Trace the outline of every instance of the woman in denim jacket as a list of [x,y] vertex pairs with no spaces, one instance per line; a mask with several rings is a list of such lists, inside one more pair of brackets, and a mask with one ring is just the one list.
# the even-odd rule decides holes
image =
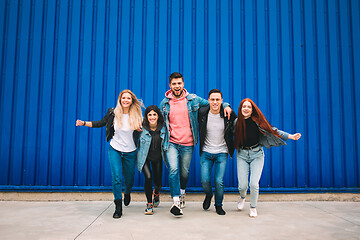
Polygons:
[[263,146],[267,148],[274,146],[286,145],[285,141],[289,139],[297,140],[301,137],[301,133],[289,134],[279,130],[271,126],[261,111],[251,99],[246,98],[241,101],[238,112],[238,118],[235,126],[234,143],[237,150],[237,160],[238,184],[240,195],[237,206],[238,210],[242,210],[244,206],[248,185],[249,171],[251,172],[250,179],[250,217],[256,217],[257,215],[256,207],[259,193],[259,183],[264,163],[264,157]]
[[[156,105],[151,105],[146,108],[144,116],[143,125],[143,130],[140,136],[140,144],[137,155],[137,166],[139,171],[144,173],[145,179],[144,189],[147,200],[147,203],[145,211],[145,215],[153,215],[153,207],[157,207],[160,202],[159,194],[162,186],[162,162],[164,158],[163,153],[163,148],[162,146],[164,138],[165,138],[166,130],[164,126],[164,119],[159,109]],[[152,179],[154,183],[154,192],[152,189]]]
[[112,181],[112,188],[114,197],[115,209],[113,216],[113,218],[120,218],[122,215],[122,174],[124,178],[124,183],[125,187],[124,192],[124,205],[126,206],[130,204],[131,199],[130,195],[134,180],[135,167],[136,163],[138,132],[141,128],[142,118],[141,106],[143,106],[142,102],[137,99],[134,93],[129,90],[123,90],[118,97],[116,108],[109,108],[106,115],[99,121],[88,121],[76,120],[76,126],[85,126],[93,128],[98,128],[106,126],[106,137],[110,144],[108,154],[111,169]]

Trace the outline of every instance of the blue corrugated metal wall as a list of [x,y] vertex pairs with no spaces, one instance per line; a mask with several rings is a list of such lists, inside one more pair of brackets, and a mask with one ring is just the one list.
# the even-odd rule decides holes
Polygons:
[[[263,190],[330,190],[359,189],[360,175],[359,144],[360,84],[360,0],[252,0],[65,0],[0,0],[0,158],[0,186],[5,190],[33,188],[42,190],[61,189],[110,189],[111,180],[107,154],[108,145],[105,140],[105,129],[75,128],[75,119],[98,120],[106,113],[106,109],[115,105],[118,93],[125,88],[131,89],[147,105],[159,103],[168,87],[168,77],[173,70],[183,73],[187,90],[205,98],[210,89],[218,88],[223,91],[225,100],[237,109],[242,98],[249,97],[255,100],[273,125],[289,132],[302,132],[303,138],[297,142],[288,141],[288,146],[267,150],[261,185]],[[226,189],[235,190],[237,185],[236,161],[229,158],[225,180]],[[197,147],[192,164],[189,186],[201,190],[199,160]],[[137,173],[135,187],[143,187],[143,177]],[[163,178],[164,185],[168,186],[167,171]]]

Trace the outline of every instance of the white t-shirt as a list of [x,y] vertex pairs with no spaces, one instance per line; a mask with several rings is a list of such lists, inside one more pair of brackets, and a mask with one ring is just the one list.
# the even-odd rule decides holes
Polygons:
[[223,153],[228,153],[228,151],[226,143],[224,138],[225,128],[224,123],[224,119],[220,117],[220,114],[213,114],[209,111],[208,115],[207,128],[207,133],[205,139],[203,151],[205,151],[212,154]]
[[120,129],[118,126],[118,121],[116,117],[114,119],[114,131],[115,129],[114,135],[110,142],[110,145],[116,150],[122,152],[131,152],[136,150],[136,146],[133,139],[133,131],[130,126],[129,119],[129,115],[127,114],[122,114],[122,125]]

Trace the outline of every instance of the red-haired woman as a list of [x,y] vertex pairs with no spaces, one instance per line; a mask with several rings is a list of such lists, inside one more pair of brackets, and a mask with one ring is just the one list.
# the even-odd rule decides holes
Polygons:
[[237,207],[241,211],[244,207],[245,199],[248,187],[249,170],[251,172],[250,179],[250,217],[256,217],[257,215],[256,207],[259,193],[259,183],[264,163],[264,157],[263,146],[267,148],[274,146],[286,145],[285,141],[289,139],[297,140],[301,137],[301,133],[290,134],[279,130],[271,126],[261,111],[251,99],[246,98],[241,101],[238,112],[238,117],[235,128],[234,140],[237,151],[237,160],[238,186],[240,194]]

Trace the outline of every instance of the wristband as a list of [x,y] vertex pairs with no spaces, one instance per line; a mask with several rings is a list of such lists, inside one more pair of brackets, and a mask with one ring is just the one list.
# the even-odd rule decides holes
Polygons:
[[86,121],[83,121],[83,126],[87,125],[86,124]]

